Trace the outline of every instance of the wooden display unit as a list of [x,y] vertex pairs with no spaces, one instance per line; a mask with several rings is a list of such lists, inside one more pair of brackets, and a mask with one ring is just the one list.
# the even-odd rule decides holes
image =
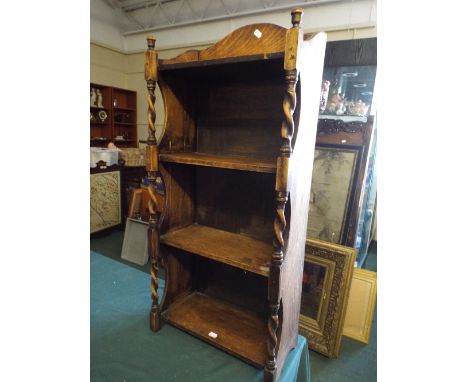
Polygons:
[[[297,345],[298,326],[308,207],[321,80],[326,38],[323,32],[305,40],[299,25],[303,10],[292,10],[292,29],[270,24],[255,24],[239,28],[214,45],[201,51],[188,51],[172,59],[158,60],[153,36],[148,37],[148,49],[145,55],[145,77],[147,82],[149,134],[147,142],[147,165],[149,184],[149,251],[151,259],[152,297],[150,323],[152,331],[158,331],[163,320],[265,371],[265,381],[277,381],[289,351]],[[155,137],[155,83],[160,87],[165,105],[164,133],[158,144]],[[158,300],[158,260],[162,261],[167,271],[163,301]]]
[[[113,132],[114,143],[119,147],[137,147],[137,128],[136,121],[137,117],[136,110],[136,93],[137,92],[119,88],[112,88],[112,108]],[[124,138],[122,139],[115,139],[119,136]]]
[[[119,147],[137,147],[137,126],[136,121],[137,117],[136,102],[136,92],[130,90],[90,83],[90,88],[99,89],[103,98],[102,108],[95,106],[90,106],[90,109],[92,117],[90,123],[90,145],[96,147],[106,147],[109,142],[112,142]],[[103,111],[107,114],[107,118],[103,122],[99,117],[99,111]]]

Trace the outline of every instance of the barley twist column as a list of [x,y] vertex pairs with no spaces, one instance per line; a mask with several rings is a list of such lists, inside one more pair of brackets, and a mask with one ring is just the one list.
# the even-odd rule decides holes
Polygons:
[[296,68],[299,40],[301,36],[299,29],[303,9],[293,9],[291,13],[293,27],[287,31],[286,37],[284,66],[286,87],[283,100],[283,120],[281,126],[281,143],[279,155],[277,161],[276,190],[276,207],[274,223],[274,251],[271,259],[268,289],[269,311],[268,324],[267,357],[265,366],[264,381],[273,382],[277,380],[277,361],[279,345],[279,313],[281,305],[280,289],[281,285],[281,269],[284,259],[285,244],[284,235],[287,225],[285,211],[289,195],[289,186],[288,182],[289,170],[289,160],[293,152],[292,141],[294,134],[294,121],[293,117],[296,106],[296,86],[298,79],[298,72]]
[[146,153],[146,167],[149,183],[148,187],[149,199],[148,205],[149,213],[148,242],[148,249],[151,262],[151,292],[152,302],[150,314],[150,326],[152,331],[158,331],[161,326],[161,316],[158,291],[158,270],[159,238],[158,225],[161,213],[158,207],[156,183],[160,175],[158,165],[158,155],[155,124],[156,119],[155,106],[155,92],[157,77],[157,54],[155,50],[155,38],[152,36],[148,36],[147,41],[148,45],[148,49],[145,53],[145,76],[148,91],[147,98],[148,109],[147,113],[148,129],[148,133]]

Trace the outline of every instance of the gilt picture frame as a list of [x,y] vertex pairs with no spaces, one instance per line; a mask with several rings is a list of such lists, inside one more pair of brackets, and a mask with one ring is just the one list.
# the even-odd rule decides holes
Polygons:
[[306,242],[302,298],[299,325],[300,334],[307,338],[310,349],[335,359],[339,353],[353,269],[356,253],[356,249],[309,238]]

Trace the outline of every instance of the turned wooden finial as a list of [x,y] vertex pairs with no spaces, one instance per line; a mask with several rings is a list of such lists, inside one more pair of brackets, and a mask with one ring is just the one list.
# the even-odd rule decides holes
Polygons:
[[293,27],[297,27],[300,25],[302,20],[301,19],[304,12],[302,8],[293,8],[291,12],[291,20]]
[[155,42],[156,40],[154,36],[152,35],[148,35],[147,37],[147,41],[148,49],[150,49],[151,50],[155,48]]

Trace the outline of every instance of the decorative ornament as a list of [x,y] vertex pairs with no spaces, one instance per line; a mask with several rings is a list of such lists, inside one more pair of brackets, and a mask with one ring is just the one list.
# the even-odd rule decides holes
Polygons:
[[356,101],[358,102],[350,102],[348,105],[348,111],[350,115],[361,116],[366,116],[368,111],[369,105],[368,105],[364,102],[361,100]]
[[346,110],[346,107],[344,102],[342,102],[338,104],[338,109],[336,111],[336,115],[340,116],[345,114]]
[[98,90],[97,88],[97,105],[99,108],[103,108],[103,99],[102,95],[99,88]]
[[95,108],[96,104],[96,97],[97,97],[96,93],[96,89],[92,87],[91,92],[90,106],[94,106]]
[[331,82],[327,80],[323,80],[322,83],[321,89],[320,106],[320,110],[321,114],[325,110],[327,103],[329,91],[330,83]]
[[104,110],[100,110],[98,115],[102,123],[103,122],[107,119],[107,114]]

